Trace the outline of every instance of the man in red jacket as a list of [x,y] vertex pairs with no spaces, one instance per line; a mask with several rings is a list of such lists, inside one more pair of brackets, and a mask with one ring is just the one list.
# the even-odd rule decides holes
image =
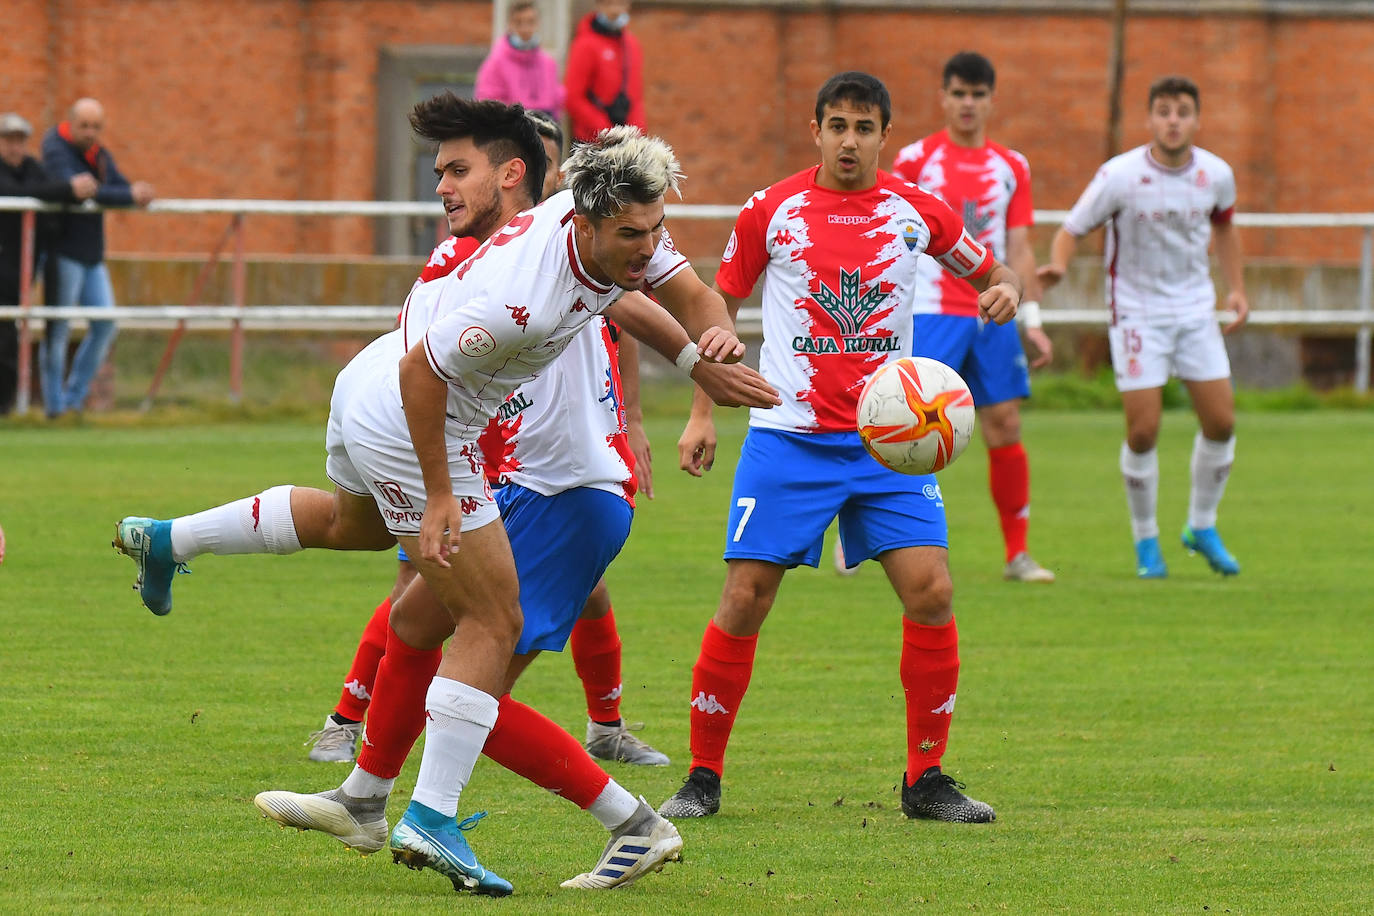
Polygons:
[[630,1],[626,0],[597,0],[595,10],[580,22],[569,48],[565,75],[566,101],[574,143],[591,139],[601,130],[614,125],[627,124],[646,128],[643,107],[642,56],[639,40],[628,30]]

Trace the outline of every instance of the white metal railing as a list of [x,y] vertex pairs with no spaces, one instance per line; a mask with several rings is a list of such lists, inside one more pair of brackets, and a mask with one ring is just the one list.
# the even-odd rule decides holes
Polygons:
[[[152,213],[223,214],[233,217],[218,247],[211,254],[185,306],[123,306],[100,311],[100,320],[112,320],[126,327],[176,329],[144,404],[149,406],[180,338],[188,327],[232,330],[230,396],[241,393],[242,333],[247,330],[325,330],[384,329],[392,326],[399,304],[376,306],[249,306],[244,300],[243,216],[251,215],[402,217],[442,217],[438,203],[402,201],[290,201],[247,199],[155,199],[145,210]],[[1356,345],[1355,389],[1367,393],[1370,383],[1370,343],[1374,336],[1374,213],[1243,213],[1236,216],[1237,225],[1268,228],[1341,228],[1362,230],[1358,302],[1354,308],[1334,310],[1265,310],[1250,313],[1249,323],[1264,326],[1310,326],[1354,329]],[[94,317],[90,309],[34,306],[29,300],[32,279],[22,269],[20,303],[0,305],[0,319],[19,318],[22,343],[18,410],[28,410],[28,320],[53,318],[82,320]],[[210,270],[231,238],[235,244],[232,260],[235,304],[217,306],[197,304]],[[70,209],[99,210],[89,201],[78,208],[46,203],[30,197],[0,197],[0,211],[25,211],[24,245],[32,246],[32,212]],[[740,208],[736,205],[669,204],[665,208],[669,218],[734,220]],[[1107,323],[1107,310],[1044,307],[1041,312],[1046,324],[1077,325]],[[763,315],[758,308],[742,308],[739,317],[740,330],[758,333]],[[1063,210],[1036,210],[1033,216],[1038,225],[1060,225],[1069,213]],[[30,246],[21,260],[25,268],[32,262]]]

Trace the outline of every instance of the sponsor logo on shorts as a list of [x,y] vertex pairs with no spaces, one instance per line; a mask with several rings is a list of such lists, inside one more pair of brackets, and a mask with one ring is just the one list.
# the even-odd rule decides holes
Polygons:
[[922,493],[926,498],[935,502],[937,506],[943,508],[943,499],[942,492],[938,483],[928,483],[922,486]]
[[479,499],[475,497],[461,497],[459,501],[461,513],[465,516],[473,514],[477,511],[480,505]]
[[469,357],[477,358],[488,355],[496,350],[496,343],[492,334],[480,326],[470,326],[461,332],[459,336],[459,349],[461,353]]
[[390,525],[397,527],[418,527],[422,521],[423,513],[415,510],[399,510],[387,507],[383,509],[382,515]]
[[374,485],[388,503],[392,506],[399,509],[413,509],[414,505],[399,484],[393,481],[385,481],[373,480]]

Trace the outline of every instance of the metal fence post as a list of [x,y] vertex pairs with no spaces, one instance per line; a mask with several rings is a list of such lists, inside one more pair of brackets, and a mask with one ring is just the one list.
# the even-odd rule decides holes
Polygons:
[[1369,392],[1370,376],[1371,320],[1373,322],[1374,296],[1374,226],[1366,226],[1363,231],[1359,280],[1359,306],[1362,322],[1356,330],[1355,343],[1356,348],[1354,388],[1357,393],[1363,395]]
[[[235,241],[232,275],[233,305],[241,308],[246,305],[244,218],[241,212],[235,215],[233,222]],[[232,322],[230,365],[230,391],[231,401],[238,403],[242,400],[243,386],[243,364],[244,332],[242,320],[236,319]]]
[[[16,304],[25,309],[31,308],[33,279],[32,271],[35,245],[36,214],[32,209],[21,213],[21,234],[19,300]],[[19,317],[18,324],[17,382],[15,411],[19,416],[28,412],[31,402],[31,386],[30,345],[32,337],[28,317]]]

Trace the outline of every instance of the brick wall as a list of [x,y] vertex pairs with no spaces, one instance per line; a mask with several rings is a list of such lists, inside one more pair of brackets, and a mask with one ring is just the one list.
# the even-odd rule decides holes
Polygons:
[[[491,31],[491,5],[479,0],[6,0],[0,43],[0,109],[16,109],[45,130],[78,95],[96,95],[107,104],[107,142],[128,176],[154,180],[162,197],[325,199],[370,199],[376,192],[377,52],[385,45],[486,45]],[[957,49],[976,48],[992,57],[1001,77],[994,136],[1030,156],[1040,208],[1067,208],[1103,158],[1108,26],[1103,13],[901,10],[890,4],[696,4],[645,0],[635,7],[634,28],[648,50],[647,105],[651,128],[671,140],[685,162],[687,202],[729,203],[816,160],[807,125],[817,86],[836,69],[866,69],[885,80],[894,94],[894,132],[884,165],[901,145],[940,126],[936,94],[940,64]],[[1374,17],[1234,15],[1137,14],[1127,29],[1124,142],[1143,142],[1144,90],[1156,75],[1176,71],[1192,75],[1204,89],[1202,144],[1230,160],[1237,170],[1242,210],[1374,210],[1369,150],[1374,142],[1374,56],[1350,51],[1374,46]],[[249,250],[342,255],[373,253],[373,227],[367,220],[252,217]],[[223,228],[224,217],[113,215],[109,235],[116,251],[169,253],[208,250]],[[1358,238],[1350,232],[1247,232],[1246,248],[1258,256],[1350,262],[1358,256]],[[720,251],[729,225],[678,223],[674,230],[686,250],[708,260]]]

